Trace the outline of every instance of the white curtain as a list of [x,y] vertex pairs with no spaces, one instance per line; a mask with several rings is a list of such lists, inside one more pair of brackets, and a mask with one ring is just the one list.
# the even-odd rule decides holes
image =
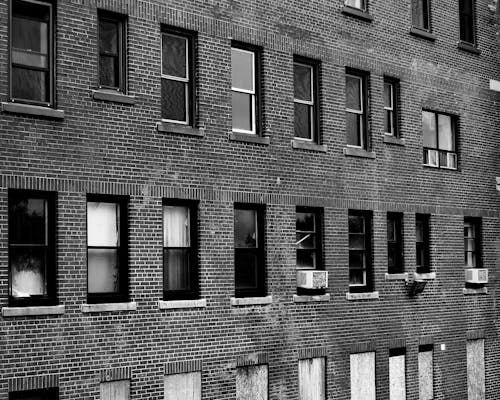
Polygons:
[[189,211],[188,207],[178,206],[164,206],[164,247],[190,247],[189,230]]

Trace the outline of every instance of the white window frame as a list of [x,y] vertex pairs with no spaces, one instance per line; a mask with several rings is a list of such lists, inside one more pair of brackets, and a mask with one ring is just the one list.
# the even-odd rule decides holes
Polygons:
[[243,49],[239,47],[233,46],[231,48],[231,52],[234,50],[242,52],[252,54],[252,90],[244,89],[231,86],[232,93],[233,92],[241,93],[251,95],[252,114],[251,119],[252,128],[253,129],[249,130],[240,129],[232,127],[232,131],[238,133],[257,134],[256,127],[256,59],[256,55],[255,51]]
[[[294,139],[312,142],[314,141],[315,119],[315,106],[314,99],[316,94],[314,90],[315,70],[314,66],[302,62],[294,61],[294,66],[299,65],[303,67],[309,68],[311,72],[310,76],[311,76],[310,82],[311,100],[309,101],[304,100],[296,99],[294,94],[294,103],[303,104],[309,106],[309,113],[311,122],[309,134],[309,138],[303,138],[294,136]],[[295,86],[295,80],[294,83]]]
[[[390,132],[385,131],[384,133],[387,135],[391,136],[395,136],[396,130],[395,131],[394,116],[394,92],[395,86],[393,82],[385,81],[384,82],[384,93],[385,91],[385,87],[386,85],[390,87],[390,102],[391,106],[389,107],[385,106],[385,100],[384,103],[384,111],[387,112],[387,111],[391,112],[390,125]],[[385,114],[384,117],[385,119]]]
[[356,74],[347,73],[346,76],[347,77],[358,79],[360,82],[359,90],[360,106],[360,110],[351,109],[346,106],[346,112],[353,114],[357,114],[360,121],[360,129],[358,133],[360,140],[360,144],[359,146],[347,144],[348,147],[364,149],[365,147],[365,141],[364,136],[365,136],[364,103],[365,102],[364,95],[364,77]]

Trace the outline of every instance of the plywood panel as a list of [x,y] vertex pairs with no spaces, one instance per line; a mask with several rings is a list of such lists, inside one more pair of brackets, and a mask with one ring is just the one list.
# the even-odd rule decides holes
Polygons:
[[406,390],[405,367],[405,354],[394,356],[389,357],[389,369],[390,391],[390,400],[406,400]]
[[129,400],[130,390],[130,380],[118,380],[120,381],[104,382],[100,383],[100,400]]
[[315,358],[299,360],[299,396],[300,400],[325,400],[325,368],[326,360],[323,356],[319,358]]
[[201,374],[200,370],[195,372],[166,375],[164,378],[164,400],[201,400]]
[[241,367],[237,368],[236,381],[236,400],[268,400],[268,369],[267,365],[258,365],[256,366]]
[[351,390],[351,400],[376,400],[375,373],[375,352],[364,352],[366,353],[350,354]]
[[467,362],[468,396],[468,400],[485,400],[485,376],[484,353],[484,339],[467,340]]
[[419,351],[418,358],[419,385],[419,400],[433,400],[433,353],[432,349],[427,351]]

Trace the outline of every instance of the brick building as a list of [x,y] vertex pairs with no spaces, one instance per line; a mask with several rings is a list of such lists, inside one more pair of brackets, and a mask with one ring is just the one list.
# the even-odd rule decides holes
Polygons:
[[500,399],[498,302],[500,205],[495,182],[500,173],[498,162],[499,96],[498,21],[493,0],[432,1],[428,0],[245,1],[97,0],[8,0],[0,2],[0,319],[0,399],[274,399],[278,400],[349,399]]

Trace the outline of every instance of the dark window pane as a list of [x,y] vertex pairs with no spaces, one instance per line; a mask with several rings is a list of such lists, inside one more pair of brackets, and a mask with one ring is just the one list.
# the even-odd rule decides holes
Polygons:
[[316,267],[316,251],[312,250],[297,249],[297,258],[296,262],[297,264],[297,268],[304,269],[315,269]]
[[294,111],[295,113],[294,119],[295,125],[295,137],[308,139],[312,139],[311,124],[311,106],[304,104],[294,103],[295,107]]
[[385,83],[384,86],[384,106],[390,108],[392,108],[392,91],[393,87],[392,84],[388,83]]
[[14,16],[12,20],[12,46],[15,48],[47,55],[48,51],[49,26],[47,22],[19,17]]
[[366,271],[362,270],[351,269],[349,272],[350,285],[364,285],[365,281],[364,276],[365,272]]
[[361,146],[361,115],[347,112],[346,115],[347,140],[347,144],[354,146]]
[[425,30],[429,30],[429,19],[428,4],[428,0],[413,0],[412,5],[413,9],[412,16],[414,26]]
[[100,202],[87,202],[87,240],[88,246],[114,247],[119,246],[120,240],[119,229],[120,225],[119,221],[120,211],[119,205],[116,203]]
[[186,108],[186,83],[167,79],[162,79],[162,118],[177,121],[187,121]]
[[14,67],[12,69],[12,97],[18,99],[30,100],[42,102],[49,102],[49,96],[50,92],[49,87],[49,73],[44,71],[37,71]]
[[352,249],[359,249],[364,250],[365,248],[365,234],[354,234],[350,233],[349,236],[349,248]]
[[315,223],[315,215],[314,213],[306,212],[297,212],[296,215],[296,230],[300,231],[304,231],[313,232],[316,230]]
[[101,86],[115,87],[119,87],[119,61],[118,57],[112,56],[107,56],[101,55],[99,58],[99,81]]
[[47,263],[46,256],[46,248],[19,248],[11,247],[9,251],[10,261],[12,295],[12,297],[27,297],[35,295],[47,295],[46,272]]
[[391,219],[387,219],[387,240],[390,241],[397,241],[396,228],[395,226],[396,222],[394,219],[390,218]]
[[384,127],[384,132],[390,133],[394,133],[393,124],[393,112],[389,110],[385,110]]
[[235,255],[235,289],[253,289],[257,288],[257,280],[258,268],[257,266],[258,262],[257,255],[253,253],[237,251]]
[[187,78],[187,66],[186,62],[187,48],[187,40],[182,37],[166,34],[162,34],[162,74],[182,78]]
[[257,210],[247,210],[235,209],[234,212],[235,213],[234,220],[234,230],[235,248],[257,248],[257,220],[256,222]]
[[461,13],[468,15],[472,15],[473,11],[473,0],[460,0],[459,3],[459,8]]
[[164,290],[190,290],[190,267],[189,249],[165,249],[164,260]]
[[252,131],[252,127],[253,125],[252,120],[253,112],[252,99],[252,95],[244,93],[234,92],[233,90],[232,95],[232,121],[233,129],[236,129],[248,131]]
[[99,20],[99,47],[100,53],[106,53],[114,55],[118,55],[119,24],[116,22],[104,20]]
[[474,44],[475,40],[474,39],[474,32],[473,17],[466,15],[460,15],[460,39],[465,42],[469,43]]
[[10,227],[9,236],[9,242],[12,244],[37,244],[45,245],[47,240],[46,235],[46,210],[47,202],[43,199],[26,198],[10,204],[9,213],[9,223]]
[[296,235],[296,246],[299,248],[310,249],[314,249],[316,246],[316,235],[311,233],[301,233],[297,232]]
[[102,249],[88,248],[88,293],[115,293],[119,292],[119,268],[118,249]]
[[362,216],[354,215],[350,215],[349,218],[349,234],[356,233],[363,233],[365,232],[364,225],[364,217]]
[[350,250],[349,253],[349,265],[350,269],[364,269],[366,264],[365,263],[365,252],[361,250]]
[[19,50],[13,49],[12,54],[12,63],[34,68],[35,69],[48,69],[48,56],[43,54],[38,53],[29,51]]
[[439,149],[443,150],[452,151],[454,150],[454,138],[452,124],[452,119],[449,115],[438,114],[438,121],[439,143]]
[[232,87],[245,90],[254,91],[254,53],[240,49],[232,48],[231,55],[232,86]]
[[312,68],[307,66],[298,64],[294,64],[294,95],[295,99],[307,101],[312,101],[312,89],[311,85],[312,73]]
[[350,76],[346,76],[346,107],[349,109],[361,111],[361,96],[360,92],[361,88],[361,79],[358,77]]

